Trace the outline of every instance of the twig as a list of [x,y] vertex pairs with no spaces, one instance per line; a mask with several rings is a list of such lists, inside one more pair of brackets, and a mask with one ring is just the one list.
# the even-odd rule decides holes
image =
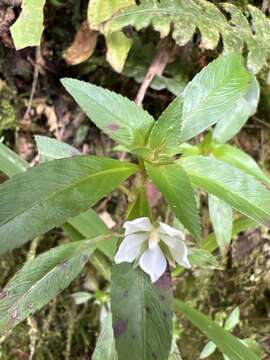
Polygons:
[[[38,327],[35,319],[34,316],[31,316],[27,318],[27,323],[29,327],[29,331],[28,332],[30,340],[29,349],[30,349],[29,360],[32,360],[34,357],[36,349],[36,345],[38,340]],[[30,246],[30,248],[27,255],[27,261],[30,261],[34,259],[36,255],[37,248],[40,240],[41,240],[41,237],[36,237],[32,242]]]
[[[148,69],[148,70],[142,83],[136,96],[135,101],[138,105],[142,106],[143,101],[148,88],[153,80],[157,75],[161,75],[168,64],[174,56],[175,50],[176,48],[173,42],[167,38],[163,38],[159,43],[157,47],[157,53]],[[119,161],[124,161],[127,153],[126,152],[122,152],[119,157]]]
[[5,5],[14,7],[18,7],[21,6],[22,2],[22,0],[0,0],[0,5]]
[[29,116],[31,109],[34,97],[36,91],[39,73],[40,72],[41,60],[42,59],[41,55],[40,46],[36,47],[35,58],[35,63],[34,68],[33,79],[30,96],[27,108],[23,118],[26,120],[30,117]]
[[269,0],[263,0],[261,8],[261,11],[265,13],[268,9],[269,7]]
[[255,121],[263,125],[269,129],[270,128],[270,124],[267,122],[254,116],[253,119]]
[[148,70],[137,94],[135,101],[138,105],[142,105],[146,92],[151,83],[156,76],[162,74],[165,68],[172,58],[175,50],[175,47],[171,40],[167,38],[161,40],[157,48],[157,53],[148,69]]

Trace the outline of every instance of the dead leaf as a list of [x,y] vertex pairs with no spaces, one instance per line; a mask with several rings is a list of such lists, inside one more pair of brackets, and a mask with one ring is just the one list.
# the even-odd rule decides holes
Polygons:
[[42,115],[43,113],[47,119],[47,124],[48,122],[50,132],[55,133],[57,134],[58,130],[58,121],[57,116],[55,112],[54,106],[50,106],[45,103],[38,103],[36,107],[36,112],[38,115]]
[[104,211],[100,213],[99,216],[104,223],[106,224],[109,229],[112,229],[116,224],[109,213],[106,211]]
[[79,29],[74,38],[74,40],[70,47],[65,51],[63,56],[66,62],[71,65],[76,65],[88,59],[92,55],[94,51],[96,46],[98,33],[90,29],[87,19],[81,25]]

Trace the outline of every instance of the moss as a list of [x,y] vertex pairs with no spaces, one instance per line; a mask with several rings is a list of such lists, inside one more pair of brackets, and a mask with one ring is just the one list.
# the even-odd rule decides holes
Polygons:
[[13,129],[16,127],[18,114],[17,115],[17,110],[11,99],[12,99],[13,95],[11,89],[6,86],[3,82],[0,82],[0,135],[3,130]]

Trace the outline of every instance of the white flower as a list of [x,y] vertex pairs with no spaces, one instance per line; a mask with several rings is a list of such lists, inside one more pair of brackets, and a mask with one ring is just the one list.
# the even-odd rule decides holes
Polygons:
[[159,241],[161,240],[166,244],[170,251],[171,255],[176,262],[186,268],[190,268],[191,266],[187,256],[188,250],[184,240],[184,234],[180,231],[160,221],[157,226],[153,226],[148,217],[143,217],[130,221],[124,223],[125,232],[125,236],[116,254],[114,259],[117,264],[123,262],[132,262],[137,259],[139,259],[139,265],[150,277],[152,282],[157,281],[165,271],[167,266],[167,261],[159,245]]

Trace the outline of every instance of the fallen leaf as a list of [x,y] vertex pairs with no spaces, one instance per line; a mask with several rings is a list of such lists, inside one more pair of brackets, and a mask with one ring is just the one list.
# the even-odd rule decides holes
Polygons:
[[95,49],[97,40],[98,32],[91,30],[88,24],[88,21],[84,21],[81,25],[78,31],[75,35],[73,42],[69,48],[65,50],[63,57],[68,64],[72,65],[76,65],[88,59],[93,53]]

